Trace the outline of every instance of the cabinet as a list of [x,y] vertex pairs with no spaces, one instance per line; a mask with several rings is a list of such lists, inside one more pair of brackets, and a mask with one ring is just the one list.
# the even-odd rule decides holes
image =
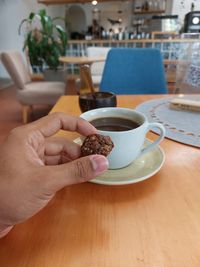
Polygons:
[[151,34],[152,31],[163,31],[160,20],[155,21],[154,18],[160,16],[158,17],[165,15],[166,9],[166,1],[164,0],[134,0],[133,5],[133,18],[132,23],[134,32],[138,35],[140,36],[142,34],[143,36]]
[[141,1],[137,0],[134,0],[133,5],[133,14],[139,15],[140,14],[144,15],[145,14],[160,14],[165,13],[166,7],[166,0],[145,0]]
[[147,14],[160,14],[165,13],[165,10],[145,10],[137,11],[139,10],[134,10],[133,13],[137,15],[142,14],[142,15]]

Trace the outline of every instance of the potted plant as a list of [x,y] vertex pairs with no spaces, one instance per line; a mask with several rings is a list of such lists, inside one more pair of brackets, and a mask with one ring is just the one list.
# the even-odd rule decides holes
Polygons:
[[[19,27],[19,33],[20,35],[25,25],[25,38],[23,50],[27,50],[28,56],[34,72],[37,69],[39,69],[45,73],[47,69],[56,73],[58,72],[60,66],[59,57],[65,55],[67,43],[67,33],[60,25],[55,23],[55,21],[62,18],[58,17],[52,18],[47,14],[45,9],[41,9],[38,13],[31,12],[28,18],[23,19]],[[52,72],[50,76],[52,78]]]

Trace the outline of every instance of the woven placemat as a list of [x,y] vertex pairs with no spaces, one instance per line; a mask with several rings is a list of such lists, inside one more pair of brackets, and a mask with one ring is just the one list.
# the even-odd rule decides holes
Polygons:
[[[149,122],[159,122],[163,124],[166,130],[166,137],[173,140],[189,145],[195,146],[196,147],[200,147],[200,112],[187,111],[183,111],[173,110],[169,108],[169,104],[172,99],[179,97],[173,96],[175,97],[162,98],[148,101],[144,102],[135,108],[136,110],[141,112],[147,116]],[[200,101],[200,95],[192,95],[188,96],[181,97],[192,100]],[[153,132],[158,133],[157,129],[153,130]]]

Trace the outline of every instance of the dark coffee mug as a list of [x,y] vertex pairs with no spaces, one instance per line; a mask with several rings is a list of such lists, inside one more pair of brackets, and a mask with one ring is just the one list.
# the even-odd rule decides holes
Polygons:
[[97,92],[93,93],[89,93],[83,94],[79,96],[79,105],[82,112],[85,112],[93,109],[105,107],[116,107],[117,105],[117,99],[115,94],[110,92]]

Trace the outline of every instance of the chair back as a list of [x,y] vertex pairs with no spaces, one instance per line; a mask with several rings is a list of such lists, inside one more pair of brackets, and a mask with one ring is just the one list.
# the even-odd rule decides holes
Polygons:
[[[102,56],[106,58],[108,53],[110,49],[109,47],[88,47],[87,50],[87,54],[89,57]],[[91,66],[91,74],[94,75],[102,75],[105,63],[106,62],[94,62]]]
[[25,85],[30,82],[31,82],[31,79],[28,71],[26,67],[21,54],[17,51],[7,51],[1,53],[1,58],[2,62],[13,81],[17,88],[18,89],[25,89]]
[[113,92],[117,94],[160,94],[167,93],[166,81],[163,62],[161,53],[158,49],[146,48],[113,48],[108,53],[100,86],[100,91],[109,91]]

